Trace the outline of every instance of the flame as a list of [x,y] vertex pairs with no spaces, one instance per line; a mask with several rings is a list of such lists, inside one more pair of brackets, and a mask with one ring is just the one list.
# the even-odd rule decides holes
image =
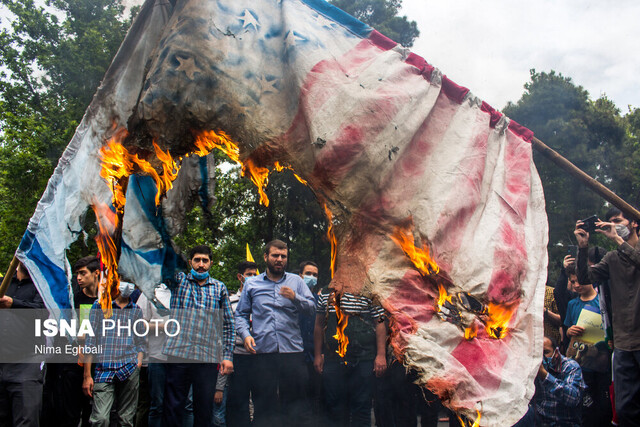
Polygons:
[[308,185],[308,182],[295,173],[294,169],[289,165],[284,164],[286,165],[279,164],[281,163],[277,161],[275,162],[274,163],[274,167],[277,172],[281,172],[285,169],[291,170],[292,171],[294,176],[298,181],[304,185]]
[[509,322],[516,311],[519,303],[520,302],[516,301],[515,302],[499,304],[490,302],[487,307],[487,312],[488,320],[485,321],[485,329],[489,336],[496,339],[502,339],[507,335]]
[[337,253],[337,240],[333,228],[333,216],[327,205],[323,203],[323,207],[327,217],[328,223],[327,237],[331,244],[331,260],[330,264],[331,276],[333,278],[335,271],[335,265]]
[[241,165],[239,147],[227,134],[221,131],[216,132],[211,130],[209,131],[203,131],[194,135],[195,139],[194,143],[197,148],[194,153],[202,157],[208,155],[212,150],[217,148],[228,156],[231,160],[240,165]]
[[422,248],[416,247],[413,234],[409,229],[404,228],[401,226],[397,226],[390,238],[399,246],[414,265],[423,275],[437,274],[439,271],[439,267],[435,261],[430,256],[430,252],[427,245],[423,244]]
[[131,154],[121,143],[121,135],[127,136],[126,131],[120,132],[109,141],[106,146],[100,149],[100,154],[102,161],[102,168],[100,174],[110,185],[113,193],[113,205],[119,211],[123,211],[126,201],[126,196],[122,181],[133,174],[140,173],[151,176],[155,183],[157,188],[155,200],[156,205],[160,204],[161,197],[173,186],[172,182],[176,179],[179,168],[167,150],[166,154],[154,141],[153,144],[156,155],[162,166],[163,172],[161,176],[149,161],[142,159],[136,154]]
[[[477,414],[477,417],[475,421],[468,427],[479,427],[480,425],[481,418],[482,416],[480,411],[478,410],[476,410]],[[461,426],[466,426],[467,424],[461,417],[460,415],[457,415],[459,421]]]
[[438,311],[440,311],[440,309],[444,304],[446,302],[453,304],[453,295],[450,296],[442,284],[438,283],[439,296],[438,299],[437,303]]
[[333,303],[336,310],[337,322],[336,334],[332,337],[339,342],[338,350],[335,351],[343,359],[347,351],[347,348],[349,341],[348,337],[345,335],[344,331],[348,324],[348,315],[342,312],[338,302]]
[[106,318],[111,317],[112,311],[112,295],[116,296],[118,292],[119,277],[117,269],[118,262],[117,257],[117,249],[116,244],[113,238],[113,231],[107,227],[112,225],[114,229],[117,228],[119,221],[118,216],[111,211],[105,204],[92,205],[99,227],[99,233],[96,237],[96,241],[100,255],[100,260],[106,267],[107,276],[103,283],[104,287],[100,297],[100,303]]
[[478,329],[476,324],[474,321],[469,327],[465,328],[465,338],[466,340],[470,340],[476,337],[477,335],[477,331]]
[[259,194],[260,198],[260,203],[267,207],[269,206],[269,200],[264,190],[268,183],[269,169],[265,167],[257,166],[252,159],[247,159],[242,168],[242,175],[245,176],[248,174],[249,179],[255,184],[258,189]]

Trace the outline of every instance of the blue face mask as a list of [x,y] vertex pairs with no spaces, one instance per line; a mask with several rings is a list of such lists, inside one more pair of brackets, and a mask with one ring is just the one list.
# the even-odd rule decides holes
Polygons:
[[191,270],[191,274],[193,278],[199,281],[208,279],[209,278],[209,274],[208,271],[207,271],[200,273],[196,271],[196,270],[192,268]]
[[553,356],[543,356],[543,364],[544,368],[548,371],[552,371],[557,372],[556,365],[555,367],[554,357],[558,349],[556,349],[552,355]]
[[317,278],[313,276],[309,275],[306,275],[302,277],[307,286],[311,289],[317,284]]

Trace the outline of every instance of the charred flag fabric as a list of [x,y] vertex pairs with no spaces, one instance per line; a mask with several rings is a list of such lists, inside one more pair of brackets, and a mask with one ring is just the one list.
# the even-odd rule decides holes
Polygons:
[[[322,0],[148,0],[137,18],[49,184],[17,254],[27,264],[50,307],[68,304],[66,247],[82,233],[80,218],[96,200],[109,206],[110,189],[98,175],[100,160],[97,153],[114,127],[125,127],[131,136],[127,142],[149,152],[152,140],[176,159],[193,150],[194,135],[204,131],[225,132],[238,147],[240,161],[247,167],[273,169],[277,164],[289,166],[313,189],[330,216],[336,251],[333,285],[338,291],[364,294],[379,300],[390,316],[391,340],[397,357],[419,373],[419,382],[438,394],[446,405],[483,425],[513,425],[526,412],[542,353],[542,311],[547,262],[547,224],[542,187],[532,159],[531,132],[501,114],[446,77],[430,63]],[[170,240],[183,225],[182,190],[170,189],[160,209],[146,204],[156,190],[140,184],[138,196],[129,182],[120,268],[147,292],[178,264]],[[197,166],[190,175],[183,165],[176,188],[199,188],[205,181]]]

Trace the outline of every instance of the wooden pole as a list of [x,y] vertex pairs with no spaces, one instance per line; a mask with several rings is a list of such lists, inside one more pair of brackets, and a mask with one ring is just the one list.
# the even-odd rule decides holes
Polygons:
[[9,285],[18,266],[19,261],[15,255],[14,256],[4,277],[0,286],[0,298],[4,296]]
[[602,184],[587,174],[557,152],[549,147],[541,141],[534,137],[531,146],[562,169],[580,181],[593,191],[618,208],[630,217],[640,221],[640,212]]

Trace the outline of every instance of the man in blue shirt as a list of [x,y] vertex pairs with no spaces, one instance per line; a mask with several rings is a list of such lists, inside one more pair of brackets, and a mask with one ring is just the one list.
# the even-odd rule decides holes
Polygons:
[[[298,275],[285,272],[288,255],[287,245],[278,239],[266,244],[264,256],[267,268],[265,273],[247,279],[235,314],[238,333],[243,340],[245,348],[251,353],[256,354],[254,365],[254,423],[258,426],[271,426],[286,422],[292,425],[306,425],[309,421],[310,410],[306,396],[307,370],[304,362],[303,345],[299,324],[299,315],[303,313],[309,315],[314,315],[315,300],[307,285]],[[277,411],[280,403],[282,411]]]
[[223,283],[209,276],[212,250],[204,244],[193,248],[189,253],[190,274],[180,273],[176,276],[176,282],[167,284],[171,292],[171,306],[172,314],[180,325],[179,333],[167,330],[168,337],[162,353],[168,355],[163,410],[163,424],[169,427],[181,425],[190,388],[192,387],[193,397],[194,427],[211,425],[217,374],[228,375],[233,371],[234,321],[227,289]]
[[546,336],[543,342],[543,360],[535,380],[536,391],[534,398],[534,403],[536,415],[536,425],[575,427],[580,427],[582,418],[581,406],[585,385],[583,381],[581,368],[575,360],[562,356],[556,343]]

